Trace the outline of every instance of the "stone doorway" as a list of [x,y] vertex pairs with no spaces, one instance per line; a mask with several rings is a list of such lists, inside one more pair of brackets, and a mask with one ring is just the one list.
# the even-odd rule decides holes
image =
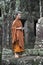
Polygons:
[[38,21],[39,20],[34,20],[34,34],[36,38],[36,25]]
[[[24,25],[26,21],[26,19],[21,19],[21,21],[24,28]],[[23,31],[24,33],[24,30]]]
[[1,7],[0,9],[0,18],[1,16]]

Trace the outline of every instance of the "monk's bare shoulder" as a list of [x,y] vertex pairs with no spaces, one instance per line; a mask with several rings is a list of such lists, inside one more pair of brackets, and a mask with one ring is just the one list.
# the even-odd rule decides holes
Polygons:
[[12,24],[13,26],[15,24],[16,20],[14,20]]

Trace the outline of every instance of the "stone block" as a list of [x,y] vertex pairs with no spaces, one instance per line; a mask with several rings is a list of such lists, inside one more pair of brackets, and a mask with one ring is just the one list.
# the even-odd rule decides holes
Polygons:
[[38,51],[40,56],[43,56],[43,50],[39,49],[41,50]]

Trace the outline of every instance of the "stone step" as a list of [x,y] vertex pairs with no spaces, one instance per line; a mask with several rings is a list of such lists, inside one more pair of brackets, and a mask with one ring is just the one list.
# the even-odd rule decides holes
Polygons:
[[2,65],[43,65],[43,57],[37,56],[26,56],[21,58],[15,59],[13,56],[13,59],[7,60],[8,61],[4,60],[2,61]]
[[41,49],[26,49],[24,53],[24,54],[29,55],[40,55],[38,56],[42,55],[43,57],[43,48]]
[[[5,59],[5,56],[2,60],[2,65],[37,65],[41,64],[42,65],[43,63],[43,49],[25,49],[25,52],[21,55],[23,56],[17,59],[13,56],[15,55],[13,55],[9,57],[8,58],[9,54],[7,56],[5,53],[6,57]],[[9,53],[13,54],[11,52],[10,49],[6,49],[6,50],[10,51]],[[4,48],[4,52],[7,52],[5,50]],[[5,54],[3,54],[3,55],[4,55]]]
[[[25,53],[24,51],[22,55],[25,56],[31,56],[29,55],[35,56],[39,56],[37,55],[42,56],[43,56],[43,48],[39,49],[34,49],[36,48],[32,49],[25,49]],[[10,57],[14,55],[13,54],[12,49],[11,52],[8,48],[8,51],[5,51],[5,49],[2,53],[2,59],[12,58]],[[9,53],[9,51],[10,51],[10,52]]]

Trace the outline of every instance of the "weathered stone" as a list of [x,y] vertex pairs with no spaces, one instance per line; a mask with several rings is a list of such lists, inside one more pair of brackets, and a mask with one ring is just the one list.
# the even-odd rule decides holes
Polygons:
[[38,23],[36,25],[36,41],[35,42],[36,48],[43,48],[43,17],[41,17],[38,21]]
[[2,60],[5,59],[10,58],[13,54],[12,50],[11,49],[3,48],[2,53]]
[[43,49],[26,49],[24,53],[26,57],[27,56],[30,55],[36,56],[40,55],[38,56],[43,56]]
[[[43,49],[42,48],[43,48],[43,17],[42,20],[41,20],[42,22],[41,23],[38,23],[39,26],[39,28],[37,28],[36,33],[38,34],[36,36],[37,37],[37,41],[35,45],[37,45],[36,48],[34,48],[35,37],[34,37],[34,22],[31,16],[29,15],[29,12],[32,12],[30,11],[31,10],[31,8],[29,8],[30,4],[26,2],[28,2],[28,0],[26,0],[26,1],[24,0],[22,1],[22,0],[20,0],[20,3],[21,3],[20,5],[21,5],[20,9],[19,9],[22,12],[22,16],[21,19],[24,19],[27,20],[27,22],[25,22],[27,24],[27,28],[26,27],[25,34],[26,34],[25,39],[26,40],[26,48],[34,48],[34,49],[26,49],[25,52],[22,54],[23,57],[22,58],[15,59],[14,55],[13,55],[13,53],[11,49],[4,49],[4,50],[2,50],[2,65],[43,65],[43,59],[42,59],[43,58]],[[11,36],[11,33],[9,35],[8,31],[11,32],[10,28],[11,28],[12,21],[14,20],[15,17],[14,17],[15,16],[15,9],[19,8],[18,6],[19,6],[19,3],[18,6],[16,5],[16,7],[15,7],[15,4],[17,4],[17,2],[16,2],[17,0],[0,0],[1,2],[0,2],[0,7],[2,11],[2,16],[0,17],[0,22],[1,22],[0,24],[2,25],[3,28],[3,40],[2,40],[2,43],[5,47],[9,48],[11,44],[11,37],[7,37],[8,35]],[[25,6],[26,3],[27,5]],[[33,55],[32,57],[31,55]],[[30,0],[29,1],[30,2]],[[28,7],[27,6],[28,5]],[[27,11],[29,11],[27,12]],[[40,26],[40,25],[42,25]],[[29,29],[27,30],[27,29]],[[42,31],[40,32],[40,31]],[[40,35],[40,34],[42,34]],[[25,1],[25,2],[24,2]],[[24,7],[23,6],[24,6]],[[27,14],[28,14],[28,15]],[[14,18],[13,17],[14,17]],[[9,26],[8,25],[9,25]],[[36,26],[37,27],[37,26]],[[1,56],[1,55],[0,55]],[[35,57],[34,57],[35,56]],[[41,57],[42,56],[42,57]]]
[[25,40],[26,48],[34,48],[35,37],[34,32],[34,24],[33,17],[31,17],[30,14],[27,18],[27,19],[24,25],[25,29],[24,31],[25,35]]
[[[43,58],[39,56],[25,56],[26,57],[18,58],[18,59],[15,59],[14,56],[13,59],[7,60],[7,61],[6,60],[2,62],[6,65],[7,64],[7,65],[10,65],[11,64],[11,65],[39,65],[40,64],[43,65],[42,63],[43,63]],[[6,61],[6,62],[5,62]],[[3,64],[2,65],[3,65]]]

